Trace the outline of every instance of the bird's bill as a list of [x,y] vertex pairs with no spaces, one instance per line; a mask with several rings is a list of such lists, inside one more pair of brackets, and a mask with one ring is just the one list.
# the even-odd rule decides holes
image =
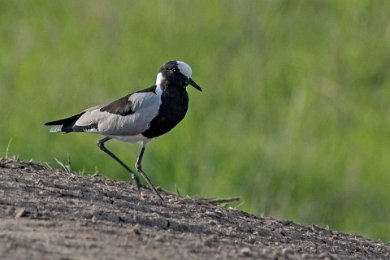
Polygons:
[[202,91],[201,87],[194,81],[190,78],[189,77],[189,82],[188,83],[195,88],[200,91]]

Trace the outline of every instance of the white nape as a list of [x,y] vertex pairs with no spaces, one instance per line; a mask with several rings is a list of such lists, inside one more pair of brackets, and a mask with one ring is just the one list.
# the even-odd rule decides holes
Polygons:
[[165,80],[165,78],[162,74],[161,72],[157,74],[156,83],[156,94],[160,96],[161,96],[163,91],[161,87],[161,83]]

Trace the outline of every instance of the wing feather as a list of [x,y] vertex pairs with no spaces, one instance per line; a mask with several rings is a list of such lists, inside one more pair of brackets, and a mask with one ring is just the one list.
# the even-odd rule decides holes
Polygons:
[[158,113],[161,103],[161,96],[151,92],[137,92],[127,96],[127,102],[122,97],[121,102],[126,105],[122,107],[128,106],[128,109],[122,109],[122,113],[115,113],[121,110],[120,108],[115,109],[113,104],[109,110],[107,107],[115,102],[111,103],[107,106],[98,107],[94,109],[86,110],[84,114],[75,122],[75,127],[85,127],[93,125],[96,125],[96,132],[105,135],[119,136],[136,135],[141,133],[148,129],[150,123]]

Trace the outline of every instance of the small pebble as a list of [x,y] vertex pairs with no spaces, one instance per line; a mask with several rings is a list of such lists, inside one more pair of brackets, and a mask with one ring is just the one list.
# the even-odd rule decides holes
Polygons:
[[154,240],[159,242],[163,242],[164,240],[162,236],[158,234],[156,234],[154,238]]
[[283,248],[282,251],[282,255],[285,256],[289,254],[293,254],[295,252],[290,248]]
[[147,194],[141,191],[140,194],[141,199],[147,199],[148,198]]
[[208,222],[210,223],[209,224],[213,226],[217,225],[217,222],[213,220],[212,220]]
[[252,236],[251,235],[248,239],[248,242],[252,244],[254,244],[256,242],[256,238]]
[[131,230],[134,234],[139,235],[141,235],[140,227],[137,223]]
[[245,247],[240,250],[240,255],[247,256],[251,256],[251,249],[249,247]]

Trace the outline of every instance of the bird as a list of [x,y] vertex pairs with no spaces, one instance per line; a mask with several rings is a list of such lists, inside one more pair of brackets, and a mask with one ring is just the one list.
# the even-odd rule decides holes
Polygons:
[[105,137],[97,141],[97,146],[104,152],[126,169],[137,186],[139,193],[141,187],[140,180],[137,174],[104,145],[106,142],[113,139],[132,143],[137,142],[141,143],[141,149],[135,163],[135,167],[137,171],[144,179],[156,195],[162,200],[163,199],[145,172],[142,167],[142,159],[148,143],[152,140],[165,134],[174,128],[186,115],[188,108],[189,99],[186,86],[190,85],[199,91],[203,90],[192,78],[192,69],[187,63],[177,60],[173,61],[169,61],[161,66],[157,74],[155,85],[149,87],[132,93],[122,97],[110,103],[96,106],[86,109],[79,113],[66,118],[45,123],[46,126],[52,126],[50,132],[54,133],[59,132],[65,133],[76,132],[100,134]]

